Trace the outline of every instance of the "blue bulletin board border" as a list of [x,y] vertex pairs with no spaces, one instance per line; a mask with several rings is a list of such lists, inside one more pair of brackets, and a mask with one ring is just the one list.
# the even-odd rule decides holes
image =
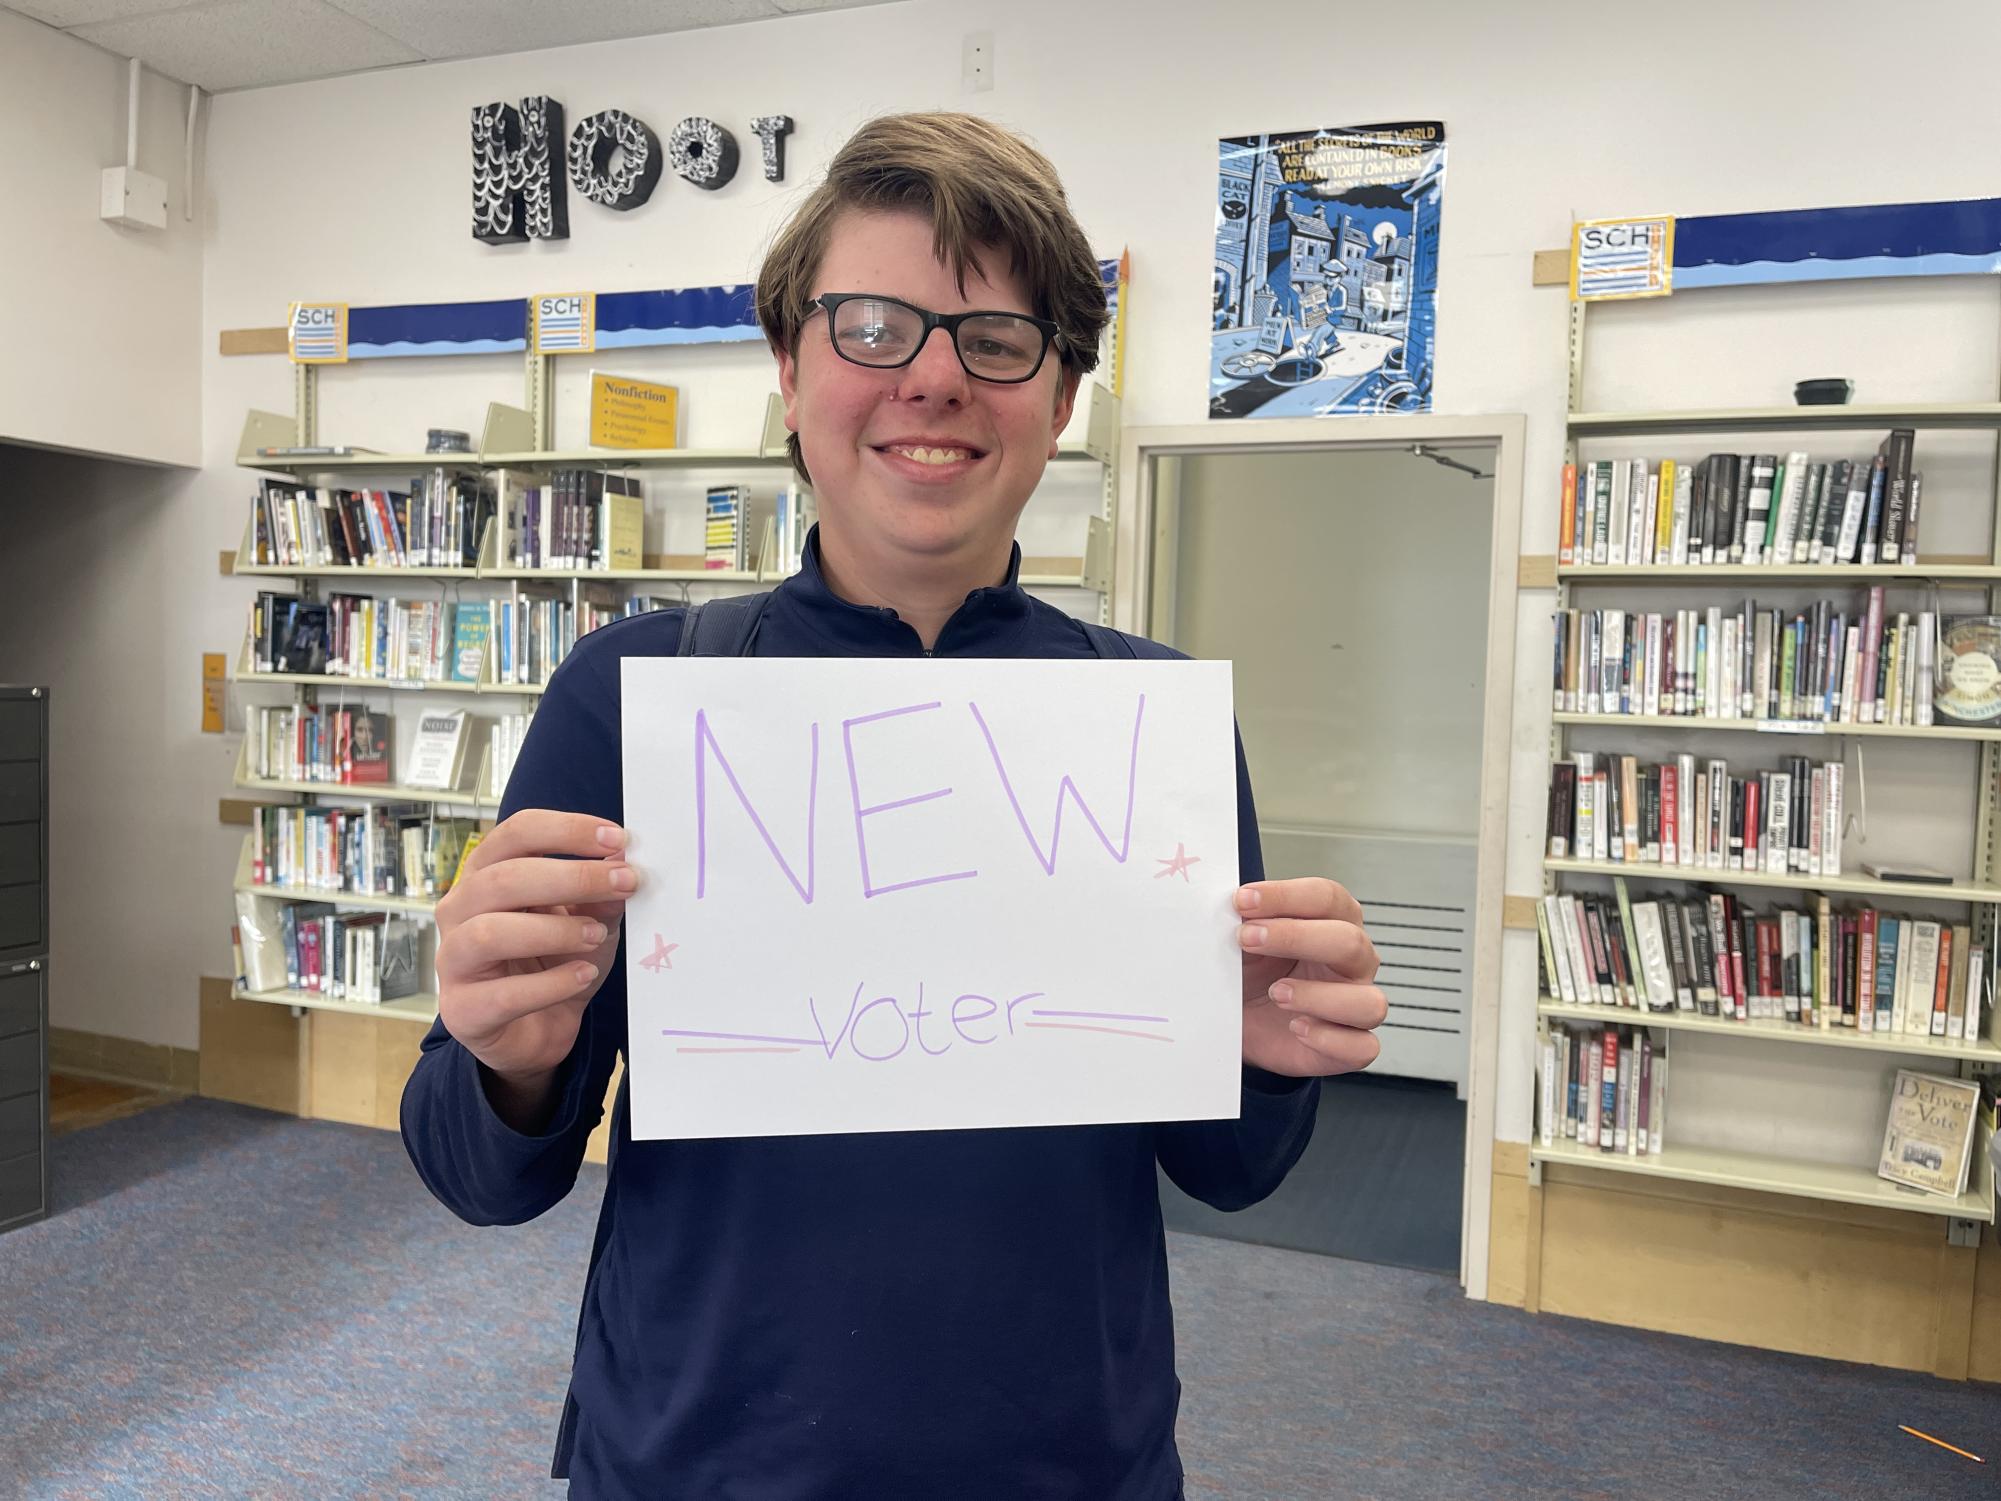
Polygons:
[[[349,308],[347,356],[350,360],[474,355],[524,352],[529,346],[529,299],[521,298],[468,302]],[[675,289],[600,293],[593,296],[597,349],[745,342],[762,339],[750,284]],[[1118,261],[1098,263],[1111,311],[1116,312]]]
[[1852,278],[2001,273],[2001,199],[1860,206],[1697,217],[1675,217],[1672,290]]

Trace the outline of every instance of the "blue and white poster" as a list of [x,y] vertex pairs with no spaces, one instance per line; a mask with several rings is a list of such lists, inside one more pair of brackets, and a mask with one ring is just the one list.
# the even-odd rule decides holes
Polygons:
[[1438,245],[1446,146],[1442,122],[1396,123],[1227,138],[1220,141],[1209,414],[1214,418],[1283,417],[1419,412],[1431,407],[1434,374]]

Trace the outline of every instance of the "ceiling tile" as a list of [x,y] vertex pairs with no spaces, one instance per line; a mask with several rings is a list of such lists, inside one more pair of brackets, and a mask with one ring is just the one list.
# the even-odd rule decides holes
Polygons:
[[183,7],[189,0],[5,0],[4,7],[53,26],[65,29],[99,22],[128,18]]
[[433,59],[489,56],[731,24],[779,15],[773,0],[567,0],[560,5],[541,0],[329,0],[333,4]]
[[139,57],[155,70],[213,92],[277,84],[423,60],[421,53],[319,0],[217,0],[178,10],[74,28],[72,35],[122,55]]

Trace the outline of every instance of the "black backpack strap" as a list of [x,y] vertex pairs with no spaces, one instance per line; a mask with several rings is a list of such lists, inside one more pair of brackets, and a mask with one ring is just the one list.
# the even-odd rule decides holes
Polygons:
[[1133,659],[1137,654],[1131,642],[1119,632],[1092,622],[1079,620],[1081,625],[1097,656],[1104,659]]
[[1142,637],[1134,637],[1092,622],[1079,620],[1080,624],[1098,657],[1106,659],[1175,659],[1179,654],[1161,644]]
[[684,616],[677,652],[678,656],[751,656],[758,629],[771,596],[768,591],[758,594],[720,598],[689,606]]

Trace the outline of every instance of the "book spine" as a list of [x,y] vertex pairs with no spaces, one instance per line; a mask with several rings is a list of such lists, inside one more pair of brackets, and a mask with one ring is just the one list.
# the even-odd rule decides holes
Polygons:
[[1862,524],[1867,505],[1868,471],[1864,466],[1845,462],[1845,498],[1837,540],[1835,562],[1849,563],[1858,561]]
[[1672,564],[1679,566],[1689,563],[1689,529],[1695,469],[1692,465],[1678,466],[1676,471],[1669,558]]
[[1906,515],[1904,521],[1902,545],[1902,560],[1905,565],[1914,566],[1918,563],[1917,535],[1923,477],[1921,472],[1914,470],[1910,476]]
[[1911,429],[1893,429],[1886,441],[1887,455],[1887,477],[1879,558],[1886,566],[1902,562],[1902,543],[1908,506],[1909,488],[1912,466],[1914,433]]
[[1620,1098],[1618,1086],[1620,1057],[1617,1028],[1608,1026],[1602,1029],[1601,1046],[1599,1117],[1599,1145],[1602,1151],[1618,1150],[1623,1144],[1619,1139],[1619,1112]]
[[1882,511],[1887,480],[1887,462],[1883,453],[1879,452],[1872,462],[1860,544],[1861,565],[1872,566],[1878,562]]

